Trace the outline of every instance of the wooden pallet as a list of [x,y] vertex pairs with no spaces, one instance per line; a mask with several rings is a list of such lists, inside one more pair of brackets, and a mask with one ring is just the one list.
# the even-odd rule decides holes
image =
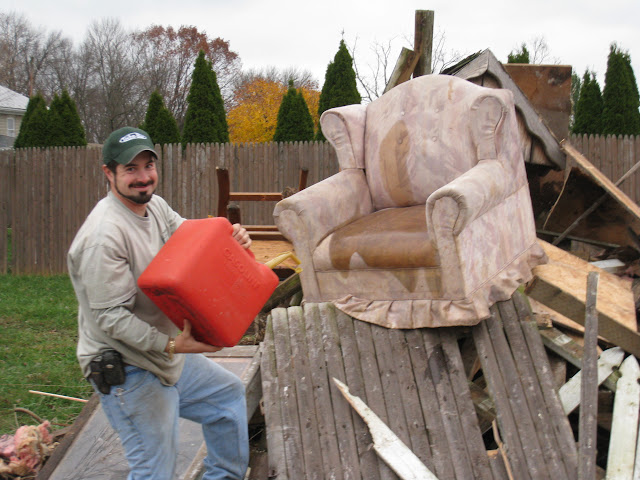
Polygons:
[[352,394],[360,397],[440,479],[495,479],[493,469],[483,443],[459,350],[455,329],[391,330],[356,320],[335,309],[331,304],[323,303],[273,310],[265,338],[261,368],[271,475],[278,479],[329,478],[397,479],[390,468],[379,460],[371,447],[371,437],[362,419],[353,411],[331,380],[333,376],[347,384]]
[[[552,386],[548,360],[535,326],[527,323],[531,317],[518,301],[510,300],[492,308],[492,318],[471,329],[498,414],[498,425],[504,444],[504,455],[486,449],[473,400],[460,349],[463,328],[392,330],[356,320],[344,314],[328,303],[272,310],[263,347],[261,369],[271,479],[396,479],[394,472],[379,459],[371,447],[371,437],[365,423],[351,408],[332,381],[333,376],[345,383],[353,394],[361,398],[421,460],[440,479],[508,479],[508,467],[517,479],[542,478],[542,471],[551,475],[545,478],[575,478],[566,470],[575,464],[575,443],[565,415],[557,416],[556,407],[561,408]],[[511,398],[517,389],[519,396]]]

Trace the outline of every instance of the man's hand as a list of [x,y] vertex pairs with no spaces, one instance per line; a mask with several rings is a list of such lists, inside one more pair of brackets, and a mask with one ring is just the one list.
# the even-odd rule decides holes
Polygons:
[[[223,347],[209,345],[198,341],[192,336],[190,323],[185,318],[182,332],[175,338],[175,353],[193,353],[216,352],[222,350]],[[166,345],[165,352],[169,352],[169,344]]]
[[250,237],[247,231],[239,224],[233,224],[233,237],[240,245],[246,249],[250,248],[252,242]]

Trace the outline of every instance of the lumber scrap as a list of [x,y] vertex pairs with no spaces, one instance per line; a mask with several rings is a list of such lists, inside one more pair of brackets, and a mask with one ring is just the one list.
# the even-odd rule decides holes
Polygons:
[[[547,329],[540,329],[539,332],[545,347],[571,364],[580,369],[582,368],[583,346],[572,339],[556,328],[551,328]],[[601,384],[614,393],[616,389],[616,384],[619,377],[618,369],[613,368],[611,373],[605,379]],[[606,351],[612,351],[609,355],[616,356],[615,361],[618,355],[612,352],[623,352],[617,365],[621,364],[624,353],[620,347],[614,347]]]
[[569,142],[562,142],[562,149],[575,166],[569,169],[560,192],[543,225],[543,229],[562,233],[553,243],[558,243],[562,236],[572,232],[576,235],[594,240],[637,248],[629,229],[636,232],[640,231],[640,207],[627,196],[617,185],[630,175],[638,165],[636,165],[615,183],[608,178],[583,155],[578,152]]
[[[562,150],[574,161],[600,186],[610,195],[615,199],[631,214],[640,221],[640,207],[623,192],[618,188],[616,184],[605,175],[572,145],[564,139],[561,143]],[[618,184],[622,182],[629,174],[634,172],[639,165],[635,165],[630,171],[618,180]]]
[[621,365],[620,370],[622,375],[618,383],[618,387],[614,401],[613,420],[608,454],[607,469],[607,480],[614,480],[631,479],[633,474],[637,447],[640,388],[638,382],[640,378],[640,370],[637,359],[633,356],[629,356]]
[[280,304],[293,296],[302,290],[299,274],[295,273],[278,285],[261,310],[262,313],[266,313],[277,307]]
[[[261,360],[261,365],[262,389],[264,396],[264,401],[265,419],[269,426],[266,433],[268,448],[270,453],[268,457],[269,469],[269,476],[285,480],[290,478],[287,472],[284,439],[282,414],[279,402],[279,396],[278,373],[274,349],[265,348]],[[267,345],[274,343],[273,323],[268,321],[265,333],[264,343]]]
[[551,259],[548,264],[538,266],[533,269],[534,278],[525,288],[526,294],[550,308],[578,323],[583,325],[585,316],[586,278],[589,271],[598,271],[600,275],[600,285],[597,298],[597,309],[599,313],[599,334],[608,341],[635,355],[640,355],[640,336],[637,331],[635,315],[635,305],[629,282],[625,285],[623,280],[569,254],[558,254],[559,249],[545,242],[539,241]]
[[400,54],[383,93],[387,92],[398,85],[409,80],[420,58],[420,53],[402,46]]
[[[543,266],[552,265],[564,267],[558,271],[566,272],[564,276],[578,275],[576,282],[582,285],[582,290],[586,296],[586,280],[589,272],[596,272],[600,274],[597,300],[599,312],[614,316],[620,322],[631,329],[636,329],[637,321],[636,322],[635,303],[632,288],[632,281],[610,273],[562,249],[542,240],[537,240],[549,258],[549,263]],[[584,321],[576,323],[583,332]],[[534,276],[537,271],[534,267]]]
[[[582,378],[582,370],[577,373],[559,389],[558,393],[562,403],[564,412],[568,415],[580,405],[581,401],[581,394],[580,394]],[[614,347],[604,351],[600,356],[597,363],[597,384],[600,385],[620,366],[624,357],[624,351],[619,347]],[[618,379],[616,375],[615,382]]]
[[437,480],[437,478],[420,460],[359,397],[352,395],[346,385],[334,377],[333,380],[345,398],[362,418],[369,427],[373,440],[374,449],[378,454],[395,472],[402,480]]
[[580,480],[596,480],[596,459],[598,392],[597,338],[598,322],[598,314],[596,308],[596,301],[599,276],[599,272],[589,272],[587,282],[584,348],[584,356],[581,383],[579,426],[579,452],[578,473]]

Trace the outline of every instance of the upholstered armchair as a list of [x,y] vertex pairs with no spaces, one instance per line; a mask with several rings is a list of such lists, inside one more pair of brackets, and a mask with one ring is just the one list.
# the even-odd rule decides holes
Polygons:
[[291,241],[302,264],[301,282],[306,302],[330,301],[352,317],[392,328],[409,328],[472,325],[489,316],[489,306],[510,296],[520,284],[531,279],[531,269],[547,259],[537,242],[530,197],[511,91],[485,88],[452,76],[428,75],[405,82],[367,105],[353,105],[327,110],[321,117],[322,132],[336,149],[340,172],[279,202],[273,212],[278,229]]

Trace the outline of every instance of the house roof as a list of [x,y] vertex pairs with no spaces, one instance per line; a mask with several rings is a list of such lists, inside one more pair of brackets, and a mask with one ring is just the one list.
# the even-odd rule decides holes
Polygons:
[[26,110],[29,98],[3,86],[0,86],[0,111],[5,112],[24,114]]
[[441,73],[456,76],[469,80],[480,77],[488,73],[495,78],[501,88],[510,89],[514,94],[515,106],[521,113],[528,132],[539,140],[544,151],[551,162],[561,169],[564,168],[566,159],[558,141],[544,121],[526,97],[491,51],[487,49],[473,54],[445,70]]

